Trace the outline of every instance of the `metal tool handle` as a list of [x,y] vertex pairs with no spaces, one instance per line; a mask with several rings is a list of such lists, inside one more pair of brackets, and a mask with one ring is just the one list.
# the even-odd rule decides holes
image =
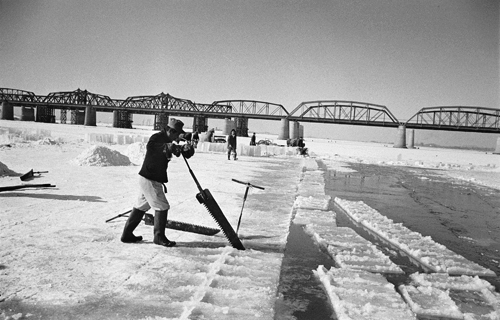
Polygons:
[[190,173],[198,188],[201,194],[202,192],[203,194],[203,190],[201,186],[196,177],[191,169],[187,160],[185,156],[182,153],[182,157],[183,157],[188,168]]
[[0,192],[5,191],[10,191],[25,188],[39,188],[52,187],[56,187],[55,185],[49,184],[25,184],[23,185],[0,187]]
[[106,223],[118,218],[124,216],[132,211],[133,210],[129,210],[125,212],[109,219],[105,221]]
[[252,187],[257,188],[262,190],[266,190],[265,189],[264,187],[259,187],[261,186],[254,185],[248,182],[244,182],[234,179],[232,179],[232,181],[242,184]]

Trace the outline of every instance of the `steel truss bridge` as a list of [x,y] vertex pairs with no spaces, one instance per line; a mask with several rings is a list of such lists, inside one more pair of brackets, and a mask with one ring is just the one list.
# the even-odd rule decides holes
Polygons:
[[[406,122],[399,121],[386,106],[369,103],[352,101],[332,100],[323,100],[302,102],[293,111],[289,112],[280,104],[260,101],[246,100],[225,100],[215,101],[211,104],[197,103],[190,100],[177,98],[163,92],[157,95],[143,96],[134,96],[123,99],[112,99],[108,96],[92,93],[86,90],[80,90],[61,92],[52,92],[45,96],[37,95],[32,92],[18,89],[0,88],[0,103],[7,102],[14,106],[29,107],[37,107],[41,115],[37,117],[37,121],[46,122],[53,116],[56,109],[61,110],[61,122],[65,123],[67,110],[84,110],[89,106],[100,112],[118,112],[127,116],[120,121],[129,122],[132,114],[146,114],[197,117],[216,118],[239,118],[273,120],[279,120],[286,119],[290,121],[355,125],[385,127],[395,127],[404,126],[411,129],[438,130],[487,133],[500,133],[500,109],[466,106],[446,106],[422,108]],[[118,127],[126,127],[123,123]]]

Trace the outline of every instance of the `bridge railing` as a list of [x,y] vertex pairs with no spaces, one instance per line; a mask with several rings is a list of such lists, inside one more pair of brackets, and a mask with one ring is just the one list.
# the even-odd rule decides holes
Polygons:
[[380,125],[389,124],[394,126],[400,123],[387,107],[369,103],[352,101],[332,100],[323,100],[321,101],[313,101],[303,102],[296,107],[290,114],[289,118],[301,121],[330,122],[374,125]]
[[466,106],[438,106],[434,107],[427,107],[420,110],[406,122],[406,127],[442,130],[472,131],[485,132],[500,132],[500,109]]

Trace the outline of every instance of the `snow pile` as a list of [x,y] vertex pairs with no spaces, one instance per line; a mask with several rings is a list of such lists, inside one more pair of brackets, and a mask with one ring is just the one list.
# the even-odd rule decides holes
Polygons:
[[98,146],[94,145],[81,153],[76,159],[77,164],[81,166],[126,166],[131,165],[129,158],[116,151],[115,151],[103,146]]
[[396,291],[393,285],[386,280],[382,275],[367,272],[333,268],[327,271],[323,266],[319,266],[313,273],[321,281],[329,298],[338,320],[369,320],[378,319],[391,320],[416,319],[416,317]]
[[146,153],[146,146],[147,144],[143,142],[135,142],[137,143],[130,144],[127,148],[125,152],[125,153],[134,164],[142,164],[143,161]]
[[0,176],[9,176],[16,175],[17,173],[8,168],[7,165],[6,165],[1,162],[0,163]]
[[429,236],[425,237],[418,232],[414,232],[399,223],[395,223],[361,201],[356,202],[335,198],[335,204],[339,206],[352,220],[359,224],[364,228],[378,235],[383,241],[397,249],[402,251],[419,262],[420,266],[429,271],[434,272],[443,272],[455,275],[467,275],[496,276],[494,272],[475,263],[470,261],[448,249],[444,246],[434,241]]

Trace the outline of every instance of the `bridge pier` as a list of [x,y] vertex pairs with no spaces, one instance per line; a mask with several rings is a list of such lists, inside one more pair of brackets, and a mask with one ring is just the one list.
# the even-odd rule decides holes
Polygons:
[[85,111],[85,120],[84,125],[87,126],[96,126],[96,111],[94,107],[90,106],[86,106]]
[[6,101],[3,101],[1,105],[1,110],[0,119],[3,120],[14,120],[14,112],[13,105],[10,103]]
[[235,118],[236,126],[236,132],[237,136],[244,137],[248,137],[248,118],[238,117],[239,118]]
[[278,139],[281,140],[285,140],[289,139],[290,135],[289,134],[289,120],[285,118],[284,118],[280,120],[280,130],[278,135]]
[[300,138],[300,126],[299,122],[295,121],[292,124],[290,138],[292,139],[296,139]]
[[165,127],[168,126],[169,117],[167,113],[158,113],[154,115],[156,116],[155,117],[154,130],[161,130]]
[[497,139],[496,148],[494,152],[492,153],[495,154],[500,154],[500,137],[498,138]]
[[397,134],[395,142],[393,146],[395,148],[406,148],[406,126],[401,124],[400,124],[397,131]]
[[21,107],[21,121],[35,121],[35,110],[31,107],[23,107],[25,106]]
[[71,110],[71,124],[81,125],[85,124],[84,123],[85,114],[79,110]]
[[66,124],[67,118],[67,110],[65,109],[61,109],[60,112],[60,123],[62,124]]
[[234,120],[233,122],[230,118],[226,118],[224,122],[224,124],[222,132],[223,135],[229,135],[232,129],[236,129],[236,124]]
[[205,132],[208,130],[207,118],[202,116],[195,116],[193,119],[193,124],[192,128],[193,132],[197,131],[198,133]]
[[114,110],[113,113],[113,127],[120,128],[132,128],[132,116],[128,111],[120,110]]
[[35,121],[38,122],[51,123],[55,123],[55,120],[54,109],[48,106],[38,105],[40,106],[36,106],[36,110]]
[[408,139],[407,148],[412,149],[414,149],[414,135],[415,131],[414,129],[410,129],[408,132]]

